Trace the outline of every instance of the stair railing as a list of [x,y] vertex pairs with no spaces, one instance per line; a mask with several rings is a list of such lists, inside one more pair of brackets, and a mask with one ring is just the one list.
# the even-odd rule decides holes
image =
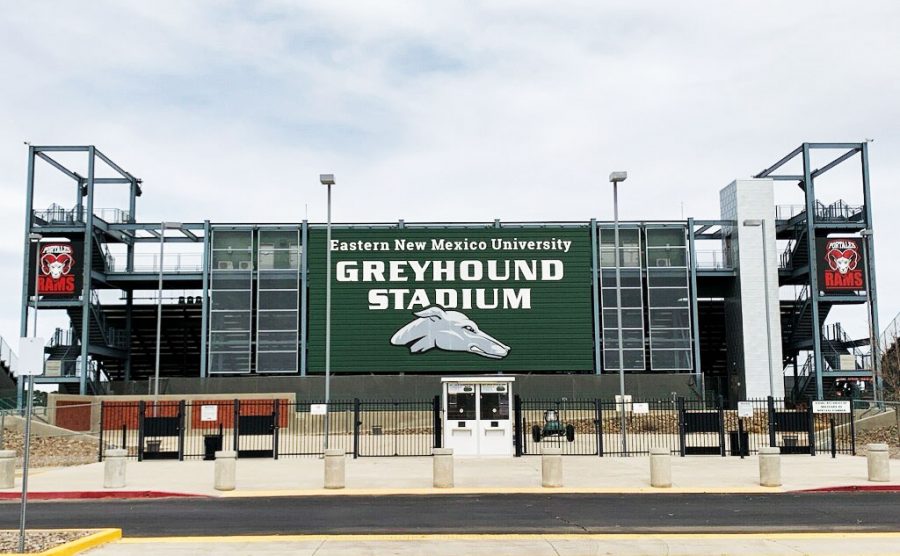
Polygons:
[[15,353],[4,338],[0,337],[0,361],[5,365],[11,376],[16,376],[18,369],[18,359]]

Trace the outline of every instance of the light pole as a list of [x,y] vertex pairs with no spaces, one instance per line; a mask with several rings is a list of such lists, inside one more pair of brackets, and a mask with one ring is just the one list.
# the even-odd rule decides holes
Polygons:
[[[20,525],[18,545],[18,552],[25,553],[25,532],[27,501],[28,475],[30,456],[30,439],[31,417],[33,409],[33,398],[34,376],[30,371],[27,377],[27,398],[23,462],[22,488],[20,514]],[[42,234],[37,233],[29,233],[29,240],[35,244],[35,269],[34,302],[33,338],[37,338],[37,324],[41,251]]]
[[327,186],[327,219],[326,260],[326,327],[325,350],[325,404],[324,429],[324,449],[327,450],[329,445],[330,381],[331,332],[331,275],[332,271],[331,258],[331,186],[335,184],[334,174],[319,174],[320,184]]
[[162,301],[163,283],[165,231],[168,229],[181,229],[183,224],[176,222],[165,222],[161,222],[160,233],[160,251],[158,281],[158,296],[157,319],[155,365],[154,370],[154,416],[156,413],[158,404],[160,365],[161,336],[162,326]]
[[615,268],[616,305],[617,317],[617,329],[619,369],[619,379],[621,406],[621,416],[622,452],[623,456],[627,456],[626,409],[625,400],[624,357],[622,323],[621,292],[620,252],[617,186],[623,182],[627,179],[627,172],[623,171],[611,172],[608,179],[613,185],[614,221],[614,246]]
[[743,225],[747,227],[760,227],[761,231],[764,280],[764,291],[766,318],[766,330],[768,362],[769,388],[769,396],[774,398],[774,381],[772,363],[771,315],[770,310],[768,272],[768,265],[766,239],[766,221],[757,219],[749,219],[743,221]]

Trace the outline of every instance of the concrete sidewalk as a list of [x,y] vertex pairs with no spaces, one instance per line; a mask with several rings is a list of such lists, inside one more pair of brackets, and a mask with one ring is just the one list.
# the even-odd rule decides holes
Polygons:
[[[867,482],[867,458],[856,456],[782,456],[783,487],[767,488],[758,486],[758,458],[745,458],[708,456],[672,457],[673,487],[666,489],[649,486],[649,457],[614,458],[580,457],[563,457],[563,488],[546,489],[541,487],[541,459],[538,455],[519,458],[454,458],[455,489],[432,489],[432,457],[347,458],[347,489],[326,491],[323,487],[324,463],[320,458],[264,459],[242,459],[237,462],[236,491],[220,492],[213,489],[214,461],[128,461],[126,487],[122,489],[103,489],[103,463],[61,468],[35,469],[30,475],[29,492],[80,492],[155,491],[213,496],[251,496],[437,494],[544,492],[647,493],[683,492],[730,493],[773,492],[846,487],[893,487],[900,490],[900,460],[890,460],[892,482],[886,483]],[[13,493],[22,487],[17,479],[15,488],[0,493]]]
[[767,555],[783,555],[810,554],[843,556],[847,554],[896,554],[900,533],[783,534],[773,533],[728,535],[706,534],[531,535],[385,535],[241,537],[124,539],[90,551],[91,555],[140,555],[195,556],[199,554],[232,555],[273,555],[346,556],[361,554],[408,555],[430,554],[444,556],[470,555],[501,556],[541,555],[558,556],[593,554],[639,555],[657,554],[693,556],[702,554]]

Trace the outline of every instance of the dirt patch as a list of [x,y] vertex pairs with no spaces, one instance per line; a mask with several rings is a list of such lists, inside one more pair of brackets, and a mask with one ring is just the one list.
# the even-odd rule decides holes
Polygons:
[[[92,531],[67,530],[53,531],[26,531],[25,540],[25,553],[39,553],[85,536],[92,534]],[[18,550],[19,530],[0,530],[0,552],[5,553],[16,553]]]
[[[37,437],[32,435],[30,449],[30,467],[48,467],[81,465],[98,461],[98,443],[77,439],[62,437]],[[4,449],[16,451],[18,460],[17,466],[22,467],[24,439],[24,434],[14,431],[6,430],[4,437]]]
[[861,432],[857,432],[856,442],[858,455],[863,456],[867,455],[867,445],[871,443],[881,443],[888,444],[890,453],[890,458],[895,459],[900,459],[900,436],[898,436],[898,427],[895,425],[888,427],[884,427]]

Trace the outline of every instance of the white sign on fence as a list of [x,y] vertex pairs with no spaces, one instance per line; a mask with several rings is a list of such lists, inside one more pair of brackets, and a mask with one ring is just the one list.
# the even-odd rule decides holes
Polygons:
[[813,413],[851,413],[851,402],[848,400],[824,400],[820,401],[813,401]]
[[310,404],[310,415],[327,415],[327,404]]
[[753,407],[752,402],[746,401],[738,401],[738,418],[753,418]]
[[201,405],[201,422],[212,422],[217,421],[218,405]]
[[636,402],[632,404],[632,410],[633,414],[649,414],[649,403],[643,402]]

